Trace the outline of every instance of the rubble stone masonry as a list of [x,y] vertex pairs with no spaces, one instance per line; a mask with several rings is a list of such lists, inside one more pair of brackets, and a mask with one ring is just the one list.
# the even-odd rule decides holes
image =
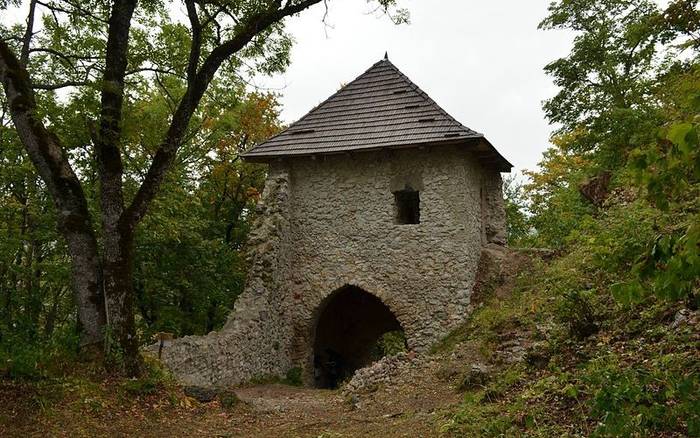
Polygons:
[[[300,367],[307,382],[311,382],[315,326],[325,299],[336,290],[348,285],[356,286],[378,297],[395,315],[405,332],[409,348],[418,352],[424,351],[464,320],[470,312],[470,297],[482,249],[486,244],[505,244],[505,216],[500,173],[485,167],[463,147],[445,146],[432,148],[353,153],[280,160],[271,163],[264,193],[258,208],[258,215],[248,242],[249,272],[246,287],[223,329],[205,336],[190,336],[174,340],[163,352],[163,360],[184,384],[200,386],[226,386],[265,376],[283,376],[291,368]],[[394,192],[408,187],[418,191],[420,200],[420,224],[397,224]]]

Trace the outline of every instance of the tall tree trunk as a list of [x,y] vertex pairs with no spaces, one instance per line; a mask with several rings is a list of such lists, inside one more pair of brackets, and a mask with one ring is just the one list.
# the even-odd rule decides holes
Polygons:
[[119,227],[105,232],[103,241],[104,245],[103,256],[104,289],[106,301],[107,317],[107,323],[112,334],[123,351],[125,370],[129,376],[135,376],[140,373],[141,363],[138,349],[139,345],[135,327],[134,311],[133,262],[134,247],[133,234],[132,230]]
[[101,328],[106,319],[124,351],[127,369],[130,374],[138,373],[138,344],[134,325],[133,260],[134,231],[154,198],[183,141],[191,118],[220,66],[268,27],[321,1],[307,0],[282,5],[281,1],[270,2],[269,8],[252,15],[237,25],[232,38],[216,46],[200,64],[202,24],[199,20],[195,1],[185,0],[193,37],[187,69],[187,87],[146,175],[129,207],[125,209],[122,187],[123,168],[120,149],[122,112],[130,26],[137,0],[114,0],[110,16],[101,94],[100,129],[95,144],[99,172],[104,244],[102,263],[98,259],[97,241],[83,188],[58,138],[46,128],[38,112],[30,76],[26,70],[31,39],[34,9],[30,8],[30,15],[23,43],[22,56],[18,59],[5,40],[0,39],[0,77],[17,132],[33,164],[46,184],[56,208],[60,230],[68,243],[73,269],[72,277],[84,340],[88,343],[101,340]]
[[102,210],[103,242],[103,262],[104,288],[109,329],[119,343],[124,355],[124,363],[127,373],[132,376],[138,375],[140,370],[137,335],[135,330],[133,300],[133,231],[135,224],[123,221],[124,201],[122,186],[123,166],[120,148],[122,137],[122,113],[124,97],[124,79],[128,62],[127,58],[129,37],[132,17],[136,6],[137,0],[116,0],[113,4],[109,22],[103,81],[110,86],[102,87],[100,121],[100,128],[95,147],[100,179],[100,198]]
[[62,232],[68,244],[69,253],[71,260],[71,279],[78,310],[79,328],[81,335],[81,347],[92,347],[96,349],[102,346],[103,338],[103,329],[106,319],[102,283],[102,277],[96,238],[93,233],[74,231]]
[[57,212],[59,230],[66,240],[72,263],[72,279],[82,331],[81,345],[100,344],[102,337],[102,329],[105,319],[104,304],[101,283],[101,273],[96,240],[86,198],[79,180],[70,165],[68,158],[57,137],[49,132],[44,125],[37,111],[35,97],[31,87],[31,82],[25,69],[4,40],[0,40],[0,80],[3,86],[14,125],[31,161],[46,184]]

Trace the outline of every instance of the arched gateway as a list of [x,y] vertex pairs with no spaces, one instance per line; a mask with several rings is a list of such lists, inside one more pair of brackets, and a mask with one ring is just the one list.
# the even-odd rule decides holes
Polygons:
[[346,286],[334,292],[319,306],[313,329],[313,356],[314,384],[318,387],[337,387],[340,382],[352,376],[354,372],[382,356],[381,346],[382,336],[392,332],[403,332],[401,325],[392,311],[377,297],[355,286]]
[[246,286],[223,330],[204,337],[188,337],[177,340],[164,350],[164,361],[184,383],[209,386],[234,384],[262,376],[283,376],[291,370],[300,369],[307,385],[328,386],[372,360],[371,345],[385,331],[404,329],[408,348],[418,352],[426,350],[468,316],[471,293],[482,247],[504,244],[505,222],[500,173],[509,171],[511,166],[482,135],[457,122],[385,58],[281,133],[244,154],[243,159],[269,164],[267,181],[248,242],[250,269]]

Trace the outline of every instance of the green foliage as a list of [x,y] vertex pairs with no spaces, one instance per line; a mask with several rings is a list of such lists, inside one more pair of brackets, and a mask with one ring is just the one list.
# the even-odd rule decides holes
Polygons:
[[4,375],[14,379],[31,380],[37,380],[63,374],[65,370],[70,370],[72,364],[78,360],[78,334],[74,327],[67,327],[59,330],[51,337],[50,342],[39,343],[32,339],[26,337],[24,332],[6,332],[0,343],[0,376]]
[[167,386],[173,384],[173,378],[163,367],[158,361],[149,358],[145,358],[144,363],[145,371],[142,376],[124,381],[122,385],[123,389],[129,394],[135,396],[140,396],[153,394],[163,389]]
[[574,290],[562,295],[559,302],[558,315],[561,321],[565,323],[571,336],[576,338],[583,339],[598,332],[599,328],[598,319],[593,302],[592,293],[589,291],[584,291]]
[[653,110],[645,103],[653,85],[654,68],[659,64],[659,42],[669,33],[662,25],[662,14],[655,2],[648,0],[621,1],[617,0],[563,0],[551,4],[549,10],[550,14],[539,26],[544,29],[570,29],[576,32],[572,49],[568,56],[557,60],[546,66],[545,71],[551,75],[560,90],[556,96],[545,103],[544,107],[547,118],[552,122],[562,125],[561,134],[581,128],[585,132],[572,147],[575,152],[584,152],[594,150],[609,163],[617,165],[621,163],[630,138],[647,133],[642,127],[652,116]]
[[397,330],[384,333],[375,341],[371,348],[370,354],[373,361],[375,361],[387,356],[395,355],[407,351],[407,343],[405,333],[401,330]]
[[302,375],[302,371],[300,367],[295,367],[288,370],[283,381],[283,383],[293,386],[302,386],[303,382]]
[[[550,14],[540,25],[545,29],[566,28],[577,32],[571,54],[548,65],[546,69],[560,88],[559,94],[544,105],[548,119],[561,126],[553,138],[554,147],[546,153],[538,172],[530,172],[531,181],[526,187],[533,215],[531,219],[539,244],[584,252],[597,269],[604,273],[609,282],[601,285],[623,304],[639,303],[651,295],[668,300],[696,299],[700,274],[700,217],[697,213],[700,196],[700,164],[697,119],[700,109],[700,75],[697,61],[698,49],[693,32],[700,18],[695,2],[674,1],[664,10],[648,0],[594,2],[587,0],[564,0],[550,5]],[[612,175],[603,206],[595,206],[581,196],[581,183],[604,170]]]
[[[182,161],[177,162],[164,184],[163,194],[155,200],[136,235],[134,289],[136,293],[137,323],[141,340],[150,342],[152,332],[165,331],[176,335],[203,334],[221,327],[243,287],[246,269],[241,249],[254,218],[254,206],[262,190],[265,173],[261,166],[243,163],[236,158],[241,151],[279,131],[277,102],[274,95],[247,93],[237,82],[231,86],[241,87],[232,94],[231,87],[214,84],[210,96],[217,105],[205,98],[203,111],[195,117],[199,127],[183,147]],[[31,362],[30,354],[41,355],[56,336],[75,325],[76,314],[70,286],[70,264],[65,245],[55,228],[54,210],[49,197],[12,129],[0,126],[0,264],[0,344],[19,338],[34,346],[18,353],[20,362]],[[125,142],[130,158],[125,164],[125,185],[127,193],[134,191],[159,140],[159,126],[170,117],[167,101],[157,94],[147,93],[131,102],[124,121]],[[95,164],[82,146],[91,141],[80,114],[92,111],[96,104],[93,96],[84,93],[74,95],[65,102],[51,101],[47,115],[67,144],[73,148],[74,165],[82,175],[96,175]],[[123,354],[112,336],[106,336],[106,359],[117,366],[123,361]],[[91,211],[100,210],[94,181],[87,177],[85,187]]]
[[503,182],[503,192],[505,203],[506,220],[507,230],[507,241],[510,246],[524,246],[532,235],[532,228],[528,214],[528,208],[526,196],[525,196],[523,183],[514,174],[506,177]]
[[621,358],[612,356],[601,357],[590,363],[583,375],[583,384],[596,389],[593,393],[591,404],[592,408],[591,413],[601,421],[593,432],[592,436],[634,436],[647,435],[649,431],[680,430],[687,428],[688,436],[694,436],[700,433],[700,378],[697,369],[683,369],[686,362],[671,354],[654,358],[651,364],[630,368],[621,367]]
[[557,135],[552,138],[553,146],[543,154],[543,160],[539,163],[540,171],[536,172],[524,172],[531,179],[524,187],[529,205],[529,210],[532,215],[529,220],[535,231],[534,244],[546,247],[561,248],[566,245],[568,236],[576,229],[581,222],[586,220],[594,213],[591,205],[585,202],[578,190],[578,185],[584,178],[591,165],[588,159],[572,151],[572,147],[582,135],[580,131]]
[[[165,331],[177,335],[204,334],[221,327],[236,298],[243,289],[246,269],[241,251],[254,217],[254,207],[262,190],[265,174],[261,166],[240,162],[238,154],[252,145],[279,131],[277,102],[275,96],[258,94],[245,95],[243,90],[238,91],[244,98],[232,96],[228,88],[215,83],[212,87],[212,101],[206,101],[199,121],[201,126],[194,141],[183,146],[187,160],[176,166],[164,187],[165,195],[156,200],[138,233],[135,267],[137,304],[141,314],[142,330],[147,339],[152,332]],[[164,113],[159,117],[168,117],[162,103],[148,101],[144,103],[144,116],[153,117],[154,106]],[[134,129],[134,136],[143,141],[144,130]]]
[[104,341],[104,356],[105,354],[104,363],[110,368],[117,370],[122,370],[124,367],[124,351],[115,335],[114,331],[110,325],[105,325],[103,337]]
[[224,409],[230,410],[239,404],[240,400],[236,394],[233,390],[228,390],[218,395],[219,401],[221,405]]
[[672,122],[660,131],[658,140],[655,144],[635,150],[631,160],[631,167],[637,181],[646,189],[647,199],[663,212],[676,218],[677,222],[661,230],[641,253],[633,268],[635,276],[632,280],[615,284],[612,291],[616,298],[626,304],[639,302],[651,294],[663,299],[672,300],[688,298],[697,300],[700,274],[700,214],[696,213],[700,205],[700,142],[698,138],[698,118],[700,114],[700,90],[689,99],[693,117],[693,122]]
[[383,334],[378,342],[378,346],[380,351],[381,357],[395,355],[399,353],[407,351],[405,333],[401,330],[394,331],[391,331]]
[[488,382],[488,375],[485,373],[478,370],[469,370],[461,377],[457,385],[456,389],[461,392],[477,388],[482,387]]
[[[135,255],[133,284],[136,297],[126,288],[125,306],[113,306],[109,311],[117,314],[112,321],[122,343],[135,338],[148,339],[151,332],[164,329],[179,335],[204,333],[220,327],[241,290],[245,270],[241,249],[254,216],[254,206],[262,189],[264,168],[239,162],[240,152],[280,131],[275,95],[249,92],[249,78],[283,72],[288,67],[293,40],[286,31],[284,18],[315,3],[292,0],[283,3],[256,0],[190,3],[179,12],[170,2],[151,0],[135,2],[133,17],[126,7],[113,11],[112,3],[77,0],[70,2],[24,2],[1,0],[0,8],[21,7],[20,14],[5,14],[0,29],[5,53],[14,53],[26,69],[36,98],[38,118],[49,130],[68,162],[43,167],[53,169],[69,167],[78,180],[68,189],[52,189],[53,202],[37,174],[12,126],[7,99],[0,91],[0,321],[0,339],[20,331],[35,343],[48,342],[58,326],[74,325],[76,301],[70,299],[70,264],[63,239],[56,232],[55,206],[65,215],[72,203],[61,199],[78,194],[80,204],[86,202],[99,249],[106,245],[100,229],[108,220],[102,207],[118,214],[133,202],[136,193],[161,194],[154,203],[145,195],[148,218],[140,224],[142,214],[120,216],[120,232],[131,243],[130,229],[137,229],[133,253],[129,247],[125,275],[131,276],[131,254]],[[406,22],[409,16],[391,0],[379,0],[374,3],[395,22]],[[135,360],[133,345],[119,352],[107,332],[108,361]],[[102,189],[104,169],[116,170],[119,189]],[[113,142],[103,130],[113,123],[119,127]],[[117,153],[100,154],[100,140],[106,141]],[[120,321],[130,321],[137,306],[137,334],[130,323],[121,328]],[[119,94],[123,99],[107,98],[109,94]],[[120,120],[108,120],[116,114]]]
[[[466,373],[469,385],[463,385],[464,398],[459,408],[447,414],[441,430],[452,436],[558,436],[574,434],[586,436],[643,436],[672,434],[693,436],[697,433],[700,374],[697,359],[697,328],[691,324],[671,328],[667,317],[679,307],[666,302],[650,303],[629,310],[613,306],[605,292],[595,292],[611,282],[609,276],[583,256],[582,247],[553,260],[549,266],[537,266],[524,274],[520,288],[511,295],[488,301],[472,315],[471,320],[450,335],[450,346],[440,351],[447,352],[456,346],[478,350],[480,362],[485,360],[491,365],[488,380],[474,381],[474,374]],[[528,366],[524,362],[505,366],[487,352],[500,349],[501,337],[515,333],[537,339],[546,344],[548,360],[544,366]],[[567,308],[561,307],[562,291],[580,290],[587,285],[591,288],[579,294],[594,315],[598,330],[594,336],[582,338],[569,330],[567,318],[571,311],[580,311],[579,297]]]
[[40,341],[47,342],[60,326],[72,325],[69,317],[72,307],[69,276],[70,270],[67,262],[66,249],[55,228],[55,219],[50,198],[18,142],[16,133],[5,126],[6,120],[0,120],[0,344],[8,337],[19,337],[33,343]]
[[659,235],[647,252],[643,253],[634,268],[635,279],[617,283],[611,286],[611,291],[617,300],[625,304],[639,303],[652,294],[659,298],[671,301],[682,299],[689,299],[693,301],[698,300],[698,278],[700,278],[700,258],[698,249],[700,240],[700,227],[696,224],[700,217],[693,217],[694,222],[683,232],[673,235]]
[[[534,332],[547,351],[547,364],[524,370],[517,384],[509,386],[508,369],[495,369],[488,385],[509,388],[488,399],[486,389],[470,388],[459,411],[448,418],[444,429],[457,435],[501,436],[506,435],[548,436],[572,434],[600,436],[698,435],[698,379],[696,327],[669,327],[669,316],[684,306],[697,308],[700,247],[698,243],[699,206],[697,117],[700,87],[696,40],[687,29],[696,29],[699,15],[693,2],[672,2],[664,12],[651,2],[564,0],[552,4],[543,28],[570,28],[578,33],[570,55],[547,66],[561,92],[544,106],[549,119],[560,126],[536,173],[530,172],[525,191],[534,244],[558,249],[560,255],[541,274],[530,279],[525,292],[517,292],[505,302],[489,302],[442,344],[448,348],[459,342],[474,342],[483,357],[498,347],[500,333],[516,330]],[[602,187],[603,203],[593,204],[582,193],[583,183],[605,172],[611,175],[608,187]],[[537,311],[533,316],[519,303],[524,295]],[[680,47],[692,53],[673,57]],[[611,297],[627,305],[618,307]]]
[[124,383],[123,387],[126,392],[132,395],[138,396],[141,395],[147,395],[155,393],[158,389],[158,385],[156,381],[149,378],[140,377],[142,378],[129,380]]

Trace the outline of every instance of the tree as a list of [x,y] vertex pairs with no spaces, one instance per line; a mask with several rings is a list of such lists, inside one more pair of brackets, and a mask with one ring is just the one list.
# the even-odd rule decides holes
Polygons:
[[[277,117],[278,106],[274,95],[242,92],[230,93],[232,87],[213,84],[196,122],[197,134],[185,144],[164,185],[162,195],[155,199],[136,236],[135,273],[135,288],[138,311],[137,328],[145,335],[160,331],[172,332],[177,335],[205,334],[222,326],[237,297],[243,289],[246,272],[242,246],[255,215],[255,205],[264,184],[266,166],[240,161],[239,156],[252,142],[267,138],[281,130]],[[161,100],[145,103],[133,118],[142,120],[149,114],[160,113]],[[130,163],[148,161],[146,155]],[[134,130],[133,136],[142,136],[141,130]],[[158,126],[160,119],[147,122]]]
[[700,109],[700,66],[698,55],[700,20],[697,0],[674,0],[664,7],[647,0],[560,0],[549,7],[550,14],[540,25],[544,28],[565,28],[577,32],[571,52],[545,68],[560,88],[557,95],[544,104],[547,119],[561,126],[552,138],[553,147],[546,152],[537,172],[528,173],[532,181],[527,186],[534,225],[542,242],[559,247],[582,248],[607,271],[616,273],[616,282],[609,289],[618,300],[629,303],[643,300],[651,296],[673,300],[685,298],[697,307],[700,237],[698,222],[698,202],[700,190],[700,163],[697,120]]
[[[255,203],[264,185],[265,165],[243,162],[238,157],[248,146],[247,142],[269,137],[281,129],[275,95],[248,91],[243,81],[213,83],[192,123],[191,133],[183,144],[158,196],[151,205],[135,236],[134,282],[137,332],[142,341],[151,339],[155,332],[170,332],[178,336],[207,333],[221,327],[243,288],[246,274],[242,244],[255,217]],[[0,363],[9,364],[8,374],[15,376],[37,377],[74,354],[77,346],[75,305],[70,293],[70,265],[65,244],[55,228],[55,217],[49,196],[19,142],[9,120],[3,117],[0,129],[0,309]],[[124,184],[128,193],[138,182],[137,176],[145,173],[158,140],[158,127],[166,123],[169,112],[167,99],[155,90],[148,90],[137,98],[133,97],[123,122],[125,151]],[[91,103],[78,95],[53,102],[45,117],[46,123],[60,127],[59,135],[69,143],[88,144],[89,137],[81,117],[61,117],[78,106],[84,113]],[[81,176],[90,212],[100,210],[95,183],[97,171],[88,149],[72,149],[68,146],[75,171]],[[109,347],[106,364],[120,365],[119,351]]]
[[[7,340],[12,332],[24,334],[24,338],[36,339],[44,335],[50,336],[65,314],[69,289],[65,269],[64,245],[51,244],[57,241],[57,234],[52,223],[54,217],[49,199],[17,139],[15,132],[7,128],[8,119],[0,113],[0,203],[0,293],[0,341],[11,342],[16,339]],[[47,277],[59,280],[47,282]]]
[[[181,146],[192,133],[191,121],[216,76],[232,77],[252,61],[254,70],[265,72],[279,71],[286,68],[291,40],[284,32],[284,18],[300,13],[322,0],[253,0],[203,1],[184,0],[186,20],[177,20],[174,4],[151,1],[119,0],[111,2],[68,0],[29,0],[26,26],[3,29],[0,44],[0,76],[8,109],[19,139],[51,196],[56,212],[58,227],[67,244],[72,266],[72,283],[85,345],[100,345],[107,325],[123,351],[127,373],[139,373],[138,342],[135,330],[133,273],[134,239],[137,228],[161,188]],[[84,183],[71,162],[70,133],[60,134],[60,127],[45,123],[46,103],[40,90],[50,92],[66,88],[82,94],[85,101],[94,103],[95,113],[85,115],[85,132],[89,134],[90,158],[96,164],[99,193],[99,212],[90,212]],[[157,87],[168,97],[172,111],[151,154],[152,160],[132,188],[126,182],[124,159],[130,156],[124,141],[123,122],[131,102],[129,94],[142,92],[150,87]],[[38,37],[35,22],[42,10],[42,33]],[[378,0],[386,11],[396,0]],[[0,7],[5,10],[9,5],[4,0]]]
[[503,183],[503,196],[505,201],[505,205],[507,229],[507,239],[509,246],[522,246],[531,235],[531,227],[528,209],[527,200],[524,193],[523,183],[519,179],[517,174],[513,174],[504,178]]
[[553,147],[546,151],[538,171],[525,173],[532,179],[526,187],[531,199],[532,222],[543,244],[561,247],[565,245],[567,237],[587,219],[595,217],[603,199],[591,200],[585,189],[590,182],[603,181],[602,193],[618,187],[633,184],[628,178],[627,169],[632,152],[641,146],[655,143],[659,127],[675,116],[669,112],[667,85],[690,67],[697,55],[699,22],[696,0],[675,0],[663,9],[655,2],[647,0],[561,0],[550,5],[549,14],[539,26],[544,29],[567,29],[576,32],[570,54],[548,64],[545,69],[559,88],[558,93],[544,104],[545,115],[550,122],[558,127],[552,137]]
[[576,32],[571,51],[566,57],[556,60],[545,67],[545,72],[552,76],[560,91],[544,104],[545,115],[550,122],[561,126],[557,134],[577,134],[576,142],[569,144],[574,153],[596,151],[605,161],[600,167],[620,166],[630,148],[629,141],[636,133],[649,132],[648,128],[658,122],[650,101],[654,80],[654,72],[663,57],[660,44],[665,34],[659,27],[662,14],[657,4],[650,0],[621,1],[617,0],[565,0],[552,4],[549,9],[550,14],[539,26],[544,29],[569,29]]

